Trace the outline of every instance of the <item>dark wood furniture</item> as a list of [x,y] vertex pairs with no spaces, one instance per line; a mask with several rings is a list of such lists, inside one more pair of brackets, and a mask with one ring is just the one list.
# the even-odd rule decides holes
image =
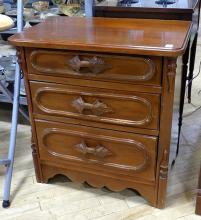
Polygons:
[[163,208],[165,204],[172,116],[177,57],[184,53],[190,36],[191,22],[187,21],[171,21],[130,19],[84,18],[66,18],[56,17],[46,21],[10,38],[10,42],[17,47],[19,59],[26,81],[26,85],[33,136],[32,141],[33,156],[37,181],[44,183],[57,174],[64,174],[74,181],[86,182],[95,187],[101,187],[105,186],[112,190],[117,191],[127,188],[135,189],[155,207]]
[[196,202],[196,207],[195,212],[197,215],[201,215],[201,169],[200,167],[200,171],[198,183],[198,188]]
[[174,4],[169,4],[165,5],[156,3],[156,0],[139,0],[139,3],[135,4],[127,5],[121,5],[117,2],[119,1],[111,0],[107,0],[94,5],[93,11],[94,9],[94,16],[105,17],[116,17],[123,18],[127,17],[132,18],[161,19],[172,20],[190,20],[195,22],[195,24],[198,23],[198,17],[200,0],[176,0]]
[[[118,3],[118,1],[111,1],[106,0],[94,6],[93,10],[95,17],[105,17],[128,18],[137,18],[154,19],[158,19],[181,20],[187,20],[193,22],[193,26],[190,39],[188,50],[186,50],[183,61],[184,62],[181,92],[180,105],[178,124],[178,140],[176,154],[176,158],[179,151],[179,145],[180,135],[183,117],[183,111],[185,94],[186,80],[188,84],[188,90],[187,94],[189,104],[191,101],[191,94],[193,75],[195,62],[196,48],[197,44],[199,23],[200,5],[200,0],[178,0],[173,4],[157,4],[155,0],[139,0],[138,3],[128,4],[127,5]],[[174,165],[175,160],[173,160]]]

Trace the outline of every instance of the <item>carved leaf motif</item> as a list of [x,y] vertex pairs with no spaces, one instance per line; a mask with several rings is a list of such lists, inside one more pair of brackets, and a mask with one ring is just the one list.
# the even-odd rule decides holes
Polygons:
[[107,113],[111,113],[112,112],[112,108],[111,110],[107,105],[102,102],[101,102],[98,100],[96,100],[93,105],[92,111],[94,114],[99,116]]
[[83,104],[85,104],[83,99],[81,98],[83,97],[80,97],[72,101],[72,106],[80,113],[82,113],[84,111],[85,105]]
[[176,73],[177,64],[176,63],[176,59],[170,59],[168,63],[168,71],[167,75],[168,81],[168,91],[171,93],[173,90],[174,84],[174,80]]
[[167,179],[168,171],[168,153],[166,149],[165,149],[163,154],[162,161],[160,167],[160,178],[163,179]]
[[109,107],[104,103],[98,100],[96,100],[93,104],[87,103],[85,103],[82,97],[80,97],[78,98],[74,100],[73,99],[72,105],[78,112],[82,114],[84,110],[90,110],[94,115],[99,116],[104,115],[104,114],[113,112],[111,108]]
[[109,65],[106,65],[104,61],[104,60],[101,59],[96,57],[90,58],[88,58],[82,61],[80,60],[79,56],[76,56],[71,59],[70,59],[68,63],[71,68],[75,71],[78,72],[80,71],[82,67],[87,67],[92,73],[97,74],[102,72],[106,69],[109,68]]
[[80,68],[80,60],[78,56],[73,57],[72,59],[70,59],[68,63],[71,68],[77,72],[79,72]]
[[89,154],[93,154],[94,155],[102,158],[112,155],[112,154],[108,149],[101,145],[98,145],[94,148],[92,148],[88,147],[84,141],[83,141],[79,144],[75,145],[76,150],[80,152],[85,155]]

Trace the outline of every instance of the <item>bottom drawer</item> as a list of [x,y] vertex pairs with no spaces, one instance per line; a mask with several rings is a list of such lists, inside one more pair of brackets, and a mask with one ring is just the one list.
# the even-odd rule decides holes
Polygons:
[[58,166],[59,163],[66,164],[67,169],[71,163],[71,170],[74,166],[86,172],[99,172],[99,175],[108,174],[119,176],[119,175],[134,176],[145,180],[154,181],[155,179],[155,173],[157,149],[157,138],[155,137],[108,130],[75,125],[51,122],[40,120],[35,120],[36,126],[40,159],[54,162]]

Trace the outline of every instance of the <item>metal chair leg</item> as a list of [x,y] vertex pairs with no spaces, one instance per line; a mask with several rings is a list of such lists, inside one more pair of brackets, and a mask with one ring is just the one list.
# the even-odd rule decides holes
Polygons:
[[[13,102],[12,119],[10,137],[10,142],[9,147],[8,158],[3,160],[0,160],[0,165],[6,165],[7,168],[6,173],[5,185],[3,199],[3,205],[2,203],[3,208],[6,208],[10,206],[10,191],[11,183],[13,168],[15,150],[16,140],[17,129],[18,117],[19,104],[20,86],[20,82],[21,78],[20,73],[20,68],[17,62],[16,67],[15,76],[14,89]],[[17,31],[20,32],[22,31],[23,6],[23,2],[22,0],[18,0],[17,3]]]
[[85,16],[88,17],[92,17],[93,15],[93,0],[85,0]]
[[19,102],[20,86],[20,69],[18,64],[16,64],[15,80],[14,89],[13,105],[12,116],[12,120],[10,138],[10,143],[9,147],[8,158],[9,164],[5,165],[7,166],[6,175],[5,185],[3,198],[3,202],[2,206],[5,208],[9,207],[10,205],[10,191],[12,175],[14,159],[15,150],[16,140],[17,129],[18,117]]

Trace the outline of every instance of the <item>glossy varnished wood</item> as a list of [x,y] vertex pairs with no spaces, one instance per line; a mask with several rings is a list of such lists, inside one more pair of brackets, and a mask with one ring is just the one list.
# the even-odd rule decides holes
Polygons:
[[[26,81],[33,136],[32,144],[35,167],[38,182],[46,182],[56,174],[64,174],[74,181],[81,182],[86,182],[95,187],[101,187],[106,186],[115,191],[127,188],[135,189],[149,201],[151,205],[162,209],[165,205],[171,126],[177,56],[183,53],[189,40],[191,26],[190,22],[134,20],[69,18],[52,18],[44,23],[36,26],[22,33],[10,38],[11,43],[21,48],[22,66]],[[142,81],[143,77],[148,70],[152,70],[153,77]],[[155,72],[152,67],[144,61],[149,59],[154,62]],[[55,64],[52,55],[55,51]],[[107,68],[112,64],[113,69]],[[173,28],[169,29],[170,22]],[[137,67],[140,72],[136,74]],[[64,64],[66,56],[66,67]],[[35,55],[39,54],[40,59]],[[64,29],[68,25],[68,30]],[[119,69],[115,66],[119,64]],[[105,77],[100,76],[105,73]]]
[[[140,83],[132,83],[133,85],[132,87],[129,82],[123,81],[126,83],[110,81],[106,81],[87,79],[83,79],[79,78],[79,84],[80,86],[84,86],[96,88],[105,89],[113,89],[121,91],[142,92],[156,93],[159,94],[161,93],[161,86],[151,86],[147,83],[142,84]],[[57,83],[65,85],[68,84],[73,85],[77,85],[78,79],[74,78],[62,77],[57,77],[56,75],[52,76],[44,74],[45,75],[37,74],[28,74],[28,79],[31,80],[45,82],[50,82]]]
[[[121,175],[135,182],[143,182],[147,180],[152,185],[155,180],[155,168],[157,144],[157,138],[155,137],[125,133],[114,131],[110,131],[106,129],[100,129],[77,125],[58,123],[50,122],[42,120],[36,120],[37,134],[39,148],[39,152],[41,160],[52,161],[56,163],[66,163],[74,164],[70,166],[81,166],[83,170],[90,172],[88,173],[94,172],[101,173],[104,175],[112,173],[112,175],[117,177]],[[108,154],[100,155],[92,152],[99,146],[108,151]],[[86,145],[89,150],[85,152],[82,145]],[[138,178],[132,178],[132,176],[138,176]],[[80,147],[84,150],[79,149]]]
[[160,123],[160,129],[158,151],[158,158],[157,175],[159,184],[158,187],[158,207],[161,208],[165,206],[166,190],[163,190],[167,187],[168,169],[169,160],[170,144],[171,133],[172,119],[173,104],[174,96],[174,92],[176,69],[177,66],[175,58],[167,58],[164,62],[164,67],[163,74],[164,72],[163,83],[163,90],[161,103],[162,109],[161,108]]
[[[31,86],[33,105],[33,112],[37,114],[44,114],[48,115],[80,119],[90,121],[121,125],[141,128],[158,129],[159,122],[160,102],[160,96],[156,94],[142,93],[114,93],[114,90],[105,90],[101,89],[66,85],[57,85],[50,83],[45,83],[31,82]],[[96,106],[97,101],[101,105]],[[85,109],[85,105],[87,105]]]
[[[68,52],[70,51],[54,50],[42,50],[27,49],[26,54],[29,74],[49,75],[61,77],[75,77],[75,78],[106,81],[118,81],[128,83],[133,83],[160,86],[161,82],[161,77],[162,59],[159,57],[139,56],[116,56],[113,54],[109,55],[105,54],[89,53],[83,53],[76,51]],[[91,66],[86,67],[86,64],[91,60],[92,63]],[[85,66],[81,66],[81,62],[85,62]],[[56,55],[57,59],[54,59]]]
[[55,18],[51,18],[30,29],[23,31],[22,34],[17,34],[9,39],[9,41],[17,46],[35,47],[42,48],[52,48],[91,51],[106,52],[136,54],[152,55],[163,56],[178,56],[185,52],[186,46],[186,42],[190,33],[191,26],[191,22],[185,21],[172,21],[148,20],[138,19],[140,20],[126,19],[90,18],[78,18],[80,17],[70,18],[57,17]]

